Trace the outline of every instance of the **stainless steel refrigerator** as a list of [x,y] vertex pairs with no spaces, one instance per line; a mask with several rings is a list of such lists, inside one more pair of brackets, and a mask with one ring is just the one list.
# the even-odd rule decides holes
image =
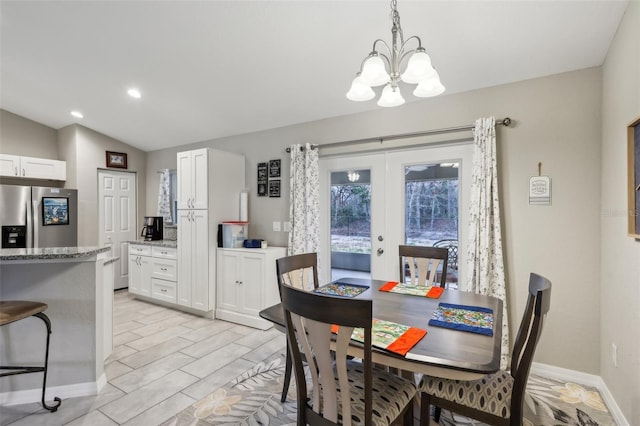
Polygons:
[[7,185],[0,185],[0,224],[2,231],[2,248],[62,247],[72,247],[77,246],[77,207],[78,201],[77,190],[60,188]]

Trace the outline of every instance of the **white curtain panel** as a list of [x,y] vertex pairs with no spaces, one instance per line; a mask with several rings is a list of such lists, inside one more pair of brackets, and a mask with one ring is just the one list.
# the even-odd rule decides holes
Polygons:
[[503,320],[502,337],[501,368],[506,369],[509,363],[510,350],[509,345],[509,327],[508,323],[506,290],[501,233],[501,219],[499,202],[497,172],[497,160],[495,126],[495,117],[477,119],[475,124],[472,180],[470,204],[468,259],[467,263],[468,279],[465,290],[477,293],[497,297],[503,301]]
[[171,206],[171,189],[170,182],[171,178],[169,169],[165,169],[160,172],[160,176],[158,196],[158,202],[157,215],[163,217],[164,223],[172,223]]
[[290,147],[291,160],[290,173],[290,210],[289,214],[290,228],[288,243],[288,254],[292,255],[304,253],[318,252],[319,246],[319,168],[318,151],[308,143],[305,145],[295,144]]

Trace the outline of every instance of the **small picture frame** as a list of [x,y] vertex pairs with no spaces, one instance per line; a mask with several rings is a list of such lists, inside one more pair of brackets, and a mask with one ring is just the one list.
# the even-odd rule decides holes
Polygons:
[[279,179],[277,180],[270,180],[269,183],[269,197],[280,197],[280,181]]
[[127,163],[127,154],[118,152],[106,151],[106,167],[113,168],[119,168],[126,169],[128,168]]
[[266,181],[264,182],[258,182],[258,187],[257,196],[262,197],[267,195],[267,183]]
[[279,159],[269,160],[269,178],[277,178],[281,177],[281,160]]

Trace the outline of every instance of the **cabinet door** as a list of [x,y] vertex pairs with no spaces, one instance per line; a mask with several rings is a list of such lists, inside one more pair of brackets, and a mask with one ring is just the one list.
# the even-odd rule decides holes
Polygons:
[[66,176],[62,179],[62,174],[66,174],[66,163],[57,160],[29,157],[20,157],[20,176],[24,177],[41,179],[65,180]]
[[264,302],[265,272],[265,258],[263,254],[259,253],[244,253],[242,261],[242,268],[243,276],[241,280],[241,284],[238,286],[240,291],[239,298],[242,302],[242,312],[259,318],[259,312],[265,307]]
[[136,294],[140,294],[140,286],[142,281],[142,277],[141,273],[142,269],[138,261],[138,259],[141,257],[137,255],[129,255],[129,292]]
[[[192,175],[192,208],[197,209],[208,209],[208,150],[204,148],[192,151],[191,150],[192,157],[191,161]],[[218,182],[215,184],[224,185],[224,182]]]
[[177,154],[177,199],[178,209],[191,209],[192,193],[192,176],[191,159],[192,157],[190,151],[185,152],[181,152]]
[[241,262],[242,256],[238,253],[219,249],[216,266],[217,270],[217,296],[216,307],[219,309],[232,310],[234,311],[239,309],[238,304],[238,288],[240,281],[239,273],[242,264]]
[[178,210],[178,218],[177,237],[178,243],[177,247],[178,257],[178,262],[177,269],[178,273],[177,296],[177,304],[184,306],[191,307],[191,291],[193,272],[192,256],[193,238],[193,231],[192,220],[193,210]]
[[19,176],[20,172],[20,158],[19,156],[4,154],[0,154],[0,176],[6,176],[15,177]]
[[152,262],[152,258],[147,256],[140,256],[141,271],[140,292],[139,294],[146,296],[151,296]]
[[210,288],[209,275],[209,241],[208,214],[208,210],[192,210],[192,250],[191,254],[193,274],[191,288],[191,305],[193,308],[206,311],[215,307],[209,305]]

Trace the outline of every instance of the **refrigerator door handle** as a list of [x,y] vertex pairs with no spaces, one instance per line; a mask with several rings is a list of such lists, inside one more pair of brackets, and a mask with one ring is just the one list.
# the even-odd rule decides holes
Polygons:
[[31,211],[30,203],[26,201],[25,205],[26,221],[26,248],[30,248],[34,247],[33,242],[33,221]]
[[32,208],[33,208],[31,216],[33,221],[33,225],[31,229],[33,229],[33,246],[31,247],[39,247],[38,235],[39,223],[39,218],[38,201],[34,200],[32,202]]

